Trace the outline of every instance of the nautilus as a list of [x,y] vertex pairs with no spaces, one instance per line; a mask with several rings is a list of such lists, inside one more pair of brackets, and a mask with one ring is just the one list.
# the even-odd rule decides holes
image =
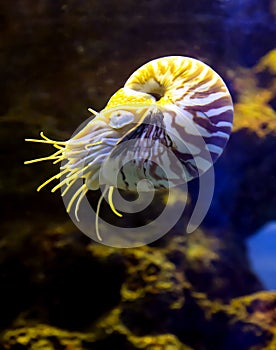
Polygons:
[[[46,181],[36,189],[39,190],[54,180],[61,180],[51,191],[63,188],[63,197],[77,180],[82,179],[81,184],[71,197],[67,207],[69,213],[72,209],[77,220],[80,203],[89,190],[98,190],[103,184],[105,188],[98,204],[97,217],[103,196],[107,194],[109,206],[118,217],[122,215],[113,205],[112,195],[115,188],[128,191],[136,191],[140,182],[144,184],[143,191],[157,190],[175,186],[182,182],[187,182],[207,171],[221,154],[230,136],[233,118],[233,106],[231,97],[227,88],[221,77],[205,63],[193,58],[178,56],[169,56],[155,59],[138,68],[128,79],[123,87],[111,96],[105,108],[99,112],[89,109],[94,116],[85,126],[66,141],[56,141],[47,137],[41,132],[41,139],[26,139],[26,141],[46,143],[54,147],[56,152],[47,157],[26,161],[25,164],[48,160],[54,163],[62,162],[59,173]],[[102,239],[96,222],[97,239]]]

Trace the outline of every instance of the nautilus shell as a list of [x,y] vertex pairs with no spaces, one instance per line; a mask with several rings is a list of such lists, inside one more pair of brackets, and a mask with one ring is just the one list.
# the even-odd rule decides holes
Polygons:
[[[233,104],[227,88],[221,77],[208,66],[198,60],[189,57],[171,56],[152,60],[135,71],[121,88],[112,96],[103,110],[99,112],[89,110],[96,116],[66,142],[53,141],[41,133],[42,140],[27,139],[31,141],[52,144],[57,150],[54,154],[48,157],[25,162],[30,163],[42,160],[51,160],[55,163],[62,161],[61,172],[40,185],[39,190],[54,179],[62,179],[51,191],[64,187],[63,196],[78,179],[83,179],[82,184],[71,198],[67,208],[68,213],[73,207],[77,220],[79,207],[88,190],[97,190],[101,185],[105,185],[110,206],[115,214],[121,215],[113,205],[112,196],[114,188],[130,191],[136,191],[139,184],[143,184],[142,189],[146,191],[171,187],[190,180],[206,172],[221,154],[229,138],[233,119]],[[97,230],[98,238],[101,238]]]

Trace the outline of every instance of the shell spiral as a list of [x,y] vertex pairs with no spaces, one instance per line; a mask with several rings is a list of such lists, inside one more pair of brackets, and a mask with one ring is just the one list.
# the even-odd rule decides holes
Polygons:
[[152,60],[136,70],[129,78],[123,87],[112,96],[103,111],[97,112],[90,110],[96,116],[67,141],[54,141],[41,134],[42,140],[27,139],[27,141],[47,143],[58,149],[53,155],[25,162],[29,163],[45,160],[51,160],[55,163],[62,161],[61,172],[40,185],[39,190],[54,179],[61,179],[60,183],[53,188],[52,192],[64,186],[63,196],[77,180],[82,179],[83,183],[72,196],[66,210],[69,211],[75,203],[75,215],[78,219],[78,209],[88,190],[96,190],[104,183],[110,192],[109,203],[114,213],[119,214],[112,204],[112,192],[114,188],[136,191],[138,183],[144,179],[148,179],[155,189],[167,188],[192,179],[207,171],[221,154],[228,140],[232,129],[233,113],[233,105],[228,89],[220,76],[207,65],[193,58],[178,56],[170,56]]
[[233,106],[231,97],[227,88],[221,77],[207,65],[198,60],[186,57],[172,56],[154,60],[146,64],[133,73],[127,81],[124,87],[160,97],[159,104],[163,106],[163,110],[171,114],[171,120],[168,120],[168,124],[175,128],[180,139],[185,139],[186,133],[189,134],[186,123],[188,119],[193,121],[199,132],[205,141],[214,161],[220,156],[229,138],[231,132],[233,119]]
[[[155,166],[139,162],[139,156],[145,157],[145,150],[151,146],[141,144],[144,139],[154,139],[170,149],[183,165],[183,169],[176,169],[171,176],[170,183],[177,184],[177,180],[172,180],[178,177],[187,181],[204,173],[217,159],[221,154],[229,138],[231,132],[233,119],[233,106],[231,97],[225,84],[219,75],[207,65],[193,58],[177,56],[173,56],[156,59],[147,63],[134,72],[129,78],[122,89],[112,96],[105,110],[119,105],[123,101],[126,105],[120,107],[120,114],[131,113],[126,103],[136,104],[135,114],[139,116],[136,127],[123,135],[119,143],[132,139],[139,139],[135,148],[141,151],[132,153],[129,157],[129,162],[135,163],[137,171],[135,177],[140,178],[139,169],[147,167],[147,176],[154,184],[155,188],[166,187]],[[128,179],[129,167],[122,171],[125,182],[125,187],[122,180],[118,182],[120,188],[131,189],[137,185],[132,177]],[[158,157],[158,163],[162,165],[167,169],[172,160],[168,161],[168,154],[162,158]],[[124,159],[128,158],[126,148],[120,147],[116,154],[125,152]],[[141,99],[148,108],[146,112],[142,113],[144,106]],[[150,159],[155,162],[152,153]],[[134,154],[136,159],[132,160]]]

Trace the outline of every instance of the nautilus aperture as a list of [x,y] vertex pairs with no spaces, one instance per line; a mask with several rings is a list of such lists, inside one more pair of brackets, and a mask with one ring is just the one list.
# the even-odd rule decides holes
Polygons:
[[[67,141],[53,141],[41,133],[41,140],[27,139],[27,141],[47,143],[56,148],[56,152],[50,156],[25,162],[27,164],[49,159],[55,163],[62,162],[59,173],[46,181],[38,187],[38,191],[53,180],[60,179],[59,183],[52,188],[52,193],[61,187],[63,197],[78,182],[78,187],[70,196],[67,207],[68,212],[73,211],[77,221],[80,204],[89,190],[98,190],[101,186],[105,187],[97,209],[97,218],[102,198],[107,195],[110,207],[116,215],[121,216],[115,207],[112,199],[114,190],[137,191],[138,186],[145,191],[165,189],[185,183],[205,173],[222,153],[231,133],[233,117],[233,105],[228,89],[219,75],[207,65],[193,58],[178,56],[170,56],[152,60],[135,71],[121,88],[112,96],[103,110],[99,112],[89,109],[95,117],[90,121]],[[96,223],[97,238],[102,239]]]

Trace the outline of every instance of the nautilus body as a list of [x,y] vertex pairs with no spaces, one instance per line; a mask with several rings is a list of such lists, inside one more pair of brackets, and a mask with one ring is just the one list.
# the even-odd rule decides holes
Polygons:
[[[55,163],[62,162],[61,171],[38,187],[39,190],[54,179],[60,179],[59,183],[52,189],[52,193],[60,188],[65,188],[62,193],[63,196],[77,180],[83,179],[82,183],[71,197],[67,209],[68,213],[73,207],[77,220],[79,207],[88,190],[97,190],[100,186],[105,185],[104,196],[108,191],[108,201],[113,212],[120,216],[112,201],[112,195],[114,188],[130,191],[136,191],[139,184],[143,184],[142,189],[146,191],[171,187],[190,180],[206,172],[222,152],[228,140],[231,131],[233,118],[233,107],[231,98],[227,88],[220,76],[204,63],[192,58],[177,56],[157,58],[147,63],[134,72],[125,83],[124,87],[120,89],[112,96],[104,109],[99,112],[89,109],[96,116],[66,142],[54,141],[41,134],[42,140],[27,139],[31,141],[52,144],[57,150],[54,154],[47,157],[25,162],[30,163],[48,159]],[[97,229],[98,238],[101,238]]]

